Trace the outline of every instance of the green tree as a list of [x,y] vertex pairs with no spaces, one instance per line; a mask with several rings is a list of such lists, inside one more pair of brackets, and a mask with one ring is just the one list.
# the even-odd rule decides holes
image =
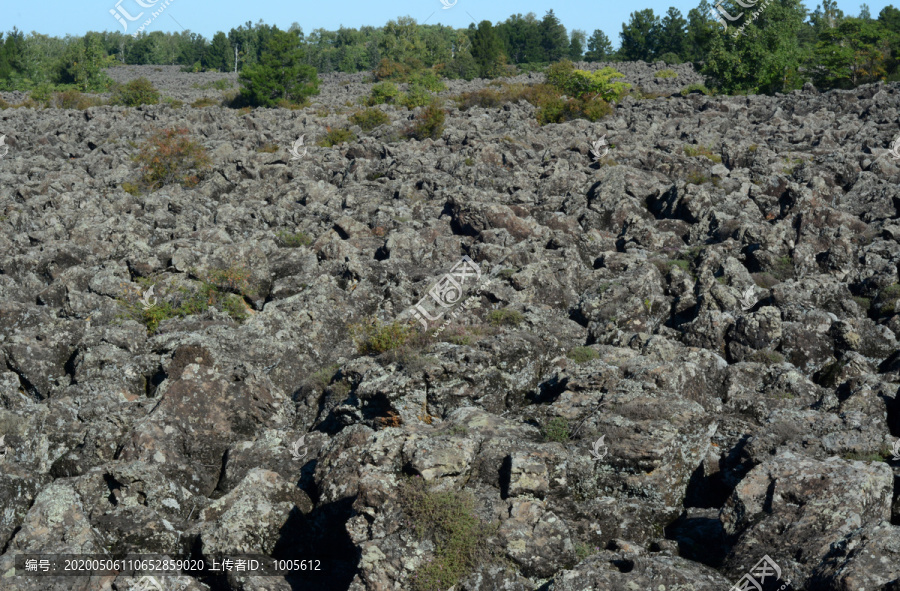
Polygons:
[[103,50],[100,35],[96,33],[88,32],[84,37],[72,41],[66,50],[59,71],[61,82],[75,84],[81,91],[95,91],[104,90],[109,87],[111,81],[102,70],[111,64],[112,60],[106,56]]
[[878,17],[878,21],[882,23],[886,29],[892,32],[900,34],[900,11],[891,5],[889,5],[882,9]]
[[206,47],[202,57],[201,64],[204,69],[226,72],[232,71],[234,67],[234,58],[233,49],[225,33],[220,31],[215,34],[210,45]]
[[656,49],[656,55],[662,55],[668,53],[677,54],[679,58],[684,59],[686,36],[687,21],[683,18],[681,12],[674,7],[670,7],[666,15],[662,20],[658,38],[658,46]]
[[611,42],[605,33],[597,28],[588,41],[588,51],[583,58],[587,61],[592,62],[606,61],[610,59],[614,53]]
[[586,40],[586,31],[575,29],[571,31],[570,37],[569,52],[568,58],[574,61],[580,61],[583,59],[584,55]]
[[705,61],[712,45],[712,41],[721,30],[720,26],[711,16],[712,6],[705,0],[701,0],[700,6],[689,11],[683,57],[687,60],[695,62]]
[[[729,29],[727,33],[714,36],[708,58],[702,71],[708,78],[708,84],[716,86],[726,92],[766,93],[785,92],[802,86],[800,68],[807,58],[807,53],[798,41],[798,35],[804,25],[806,10],[800,0],[781,0],[770,4],[753,19],[748,19],[742,26],[745,30],[739,35]],[[738,5],[723,2],[723,6],[731,14],[735,15],[741,12]]]
[[0,45],[0,79],[2,79],[8,84],[15,78],[24,75],[25,71],[25,42],[24,35],[14,27],[7,35],[5,41],[1,32],[0,34],[0,41],[2,41],[2,45]]
[[379,42],[381,57],[407,65],[412,69],[417,69],[424,64],[420,57],[425,51],[426,47],[419,27],[414,19],[410,17],[400,17],[395,21],[391,20],[385,25],[382,37]]
[[543,48],[545,61],[552,62],[558,61],[566,57],[569,51],[569,38],[565,27],[559,20],[551,8],[546,14],[540,23],[541,43],[541,47]]
[[889,56],[888,33],[878,21],[855,18],[844,18],[837,27],[825,30],[821,33],[814,54],[814,77],[818,85],[826,87],[850,88],[860,84],[874,82],[884,77],[887,72],[887,60]]
[[860,7],[860,11],[859,18],[862,20],[872,20],[870,9],[867,4],[863,3]]
[[484,78],[494,77],[499,74],[502,52],[502,45],[490,21],[484,20],[479,23],[477,28],[472,35],[472,43],[471,54],[478,67],[478,76]]
[[504,51],[511,63],[517,64],[528,63],[535,63],[547,60],[541,45],[541,33],[540,24],[533,12],[523,16],[519,14],[513,15],[497,26],[498,34],[504,45]]
[[309,95],[318,94],[319,79],[315,68],[304,63],[304,51],[297,33],[282,32],[275,28],[271,38],[266,41],[258,63],[252,66],[246,66],[241,72],[239,79],[243,87],[242,94],[252,106],[275,106],[281,99],[293,102],[303,102]]
[[659,42],[660,21],[651,8],[631,13],[629,23],[623,23],[620,35],[621,45],[620,52],[626,60],[636,60],[651,61],[657,54]]

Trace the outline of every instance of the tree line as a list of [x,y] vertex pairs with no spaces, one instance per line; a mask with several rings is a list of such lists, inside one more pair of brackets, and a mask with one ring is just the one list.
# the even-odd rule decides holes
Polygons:
[[[692,62],[708,79],[708,85],[722,92],[785,92],[811,80],[821,88],[844,88],[879,80],[899,80],[900,10],[888,5],[874,19],[864,3],[858,16],[845,16],[833,0],[826,0],[810,13],[799,0],[720,0],[715,8],[703,0],[684,17],[676,7],[659,16],[651,9],[635,11],[621,29],[618,50],[603,31],[568,30],[550,9],[540,20],[534,13],[516,14],[497,24],[486,21],[461,29],[439,25],[421,25],[408,16],[388,21],[383,27],[339,28],[336,32],[319,28],[306,35],[296,22],[288,30],[301,50],[303,63],[319,73],[372,71],[396,68],[418,71],[427,68],[447,78],[493,77],[523,71],[541,70],[561,60],[597,62],[636,61]],[[96,32],[60,38],[34,33],[26,35],[16,29],[0,35],[0,90],[29,90],[41,85],[72,85],[82,90],[103,90],[110,84],[102,69],[117,64],[179,65],[186,70],[242,71],[260,64],[265,48],[279,31],[274,25],[249,22],[208,39],[196,33],[142,32],[136,37],[122,31]],[[727,12],[728,19],[716,16]]]

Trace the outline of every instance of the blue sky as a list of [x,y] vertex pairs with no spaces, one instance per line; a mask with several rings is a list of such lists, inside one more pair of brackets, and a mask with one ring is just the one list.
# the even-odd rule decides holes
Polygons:
[[[397,0],[389,2],[362,0],[288,1],[284,0],[89,0],[74,2],[57,0],[29,1],[5,0],[0,30],[5,31],[15,26],[27,33],[34,31],[54,36],[81,35],[90,30],[123,30],[110,11],[118,4],[134,17],[143,11],[147,14],[128,27],[131,32],[167,1],[170,5],[146,28],[146,32],[189,30],[209,38],[218,30],[226,31],[248,21],[262,20],[285,29],[297,21],[307,34],[315,28],[336,29],[341,25],[357,28],[363,25],[379,26],[399,16],[411,16],[421,23],[466,27],[473,20],[501,21],[513,14],[534,12],[540,19],[551,7],[568,29],[584,29],[589,36],[594,29],[602,29],[617,47],[619,43],[618,34],[632,11],[648,8],[663,16],[670,5],[678,8],[684,16],[701,0],[637,0],[633,2],[611,2],[607,0],[567,0],[563,2],[548,0],[458,0],[450,9],[444,9],[441,0]],[[846,15],[858,16],[860,1],[838,0],[838,6]],[[873,18],[890,2],[874,1],[868,3]],[[806,0],[806,6],[812,11],[821,0]],[[139,1],[154,8],[140,8]]]

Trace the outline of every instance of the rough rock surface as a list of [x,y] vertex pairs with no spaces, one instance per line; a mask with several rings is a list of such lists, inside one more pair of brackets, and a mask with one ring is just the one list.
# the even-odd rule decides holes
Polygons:
[[[391,122],[368,133],[349,124],[350,102],[371,88],[364,75],[325,75],[320,96],[303,110],[102,106],[80,111],[9,109],[0,112],[9,151],[0,164],[0,587],[11,590],[131,589],[128,577],[28,578],[13,570],[16,553],[135,553],[207,557],[237,552],[322,560],[324,573],[278,578],[243,575],[169,578],[170,588],[240,590],[409,590],[437,552],[433,539],[417,535],[400,489],[411,475],[438,491],[467,491],[498,560],[480,563],[460,578],[454,590],[728,589],[768,554],[795,590],[887,590],[900,586],[900,464],[890,450],[900,433],[900,167],[888,150],[897,134],[900,83],[821,93],[811,88],[781,96],[712,97],[676,92],[698,79],[688,66],[674,66],[678,79],[655,79],[662,64],[617,64],[628,80],[663,98],[623,101],[606,120],[539,127],[528,103],[459,112],[448,102],[447,128],[436,142],[398,139],[415,112],[383,106]],[[465,254],[478,267],[480,291],[469,278],[448,328],[377,356],[358,353],[349,326],[371,319],[414,323],[412,308]],[[212,154],[212,172],[193,190],[171,185],[138,197],[121,189],[138,171],[129,157],[152,130],[182,126]],[[158,305],[174,302],[212,271],[245,271],[241,319],[220,306],[162,320],[155,332],[138,321],[139,299],[152,282]],[[169,96],[186,102],[222,93],[193,87],[228,75],[182,74],[176,68],[132,67],[112,70],[119,80],[145,73]],[[307,155],[296,161],[287,150],[300,135],[312,140],[347,125],[360,139],[327,149],[307,140]],[[605,134],[612,148],[598,163],[591,160],[590,144]],[[443,97],[487,84],[453,81]],[[284,241],[299,231],[310,240]]]

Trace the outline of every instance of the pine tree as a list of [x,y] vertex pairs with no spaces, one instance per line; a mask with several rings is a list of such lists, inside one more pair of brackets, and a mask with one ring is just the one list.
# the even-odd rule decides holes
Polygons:
[[657,48],[657,55],[662,55],[670,53],[678,56],[679,58],[684,59],[684,47],[685,43],[687,22],[682,16],[679,10],[671,6],[662,21],[659,33],[659,44]]
[[242,94],[251,105],[273,107],[282,100],[298,103],[304,101],[309,95],[318,94],[319,79],[315,68],[304,63],[304,51],[296,33],[283,32],[274,27],[274,31],[267,41],[260,56],[259,63],[251,66],[245,66],[240,75],[239,79],[243,87]]
[[654,14],[651,8],[631,13],[629,22],[622,25],[622,30],[620,34],[621,44],[620,52],[626,60],[637,60],[650,61],[656,56],[659,43],[660,20]]
[[478,76],[484,78],[496,76],[499,72],[500,58],[502,54],[502,45],[490,21],[484,20],[479,23],[477,28],[471,35],[472,44],[471,53],[478,67]]
[[608,61],[613,55],[613,50],[611,42],[605,33],[597,28],[588,41],[588,51],[583,58],[587,61],[591,62]]
[[566,29],[555,15],[551,8],[540,22],[541,43],[544,53],[544,60],[550,62],[555,62],[565,58],[568,53],[569,47],[569,41]]
[[575,28],[571,33],[569,48],[569,59],[573,61],[581,61],[584,57],[586,37],[586,32]]
[[204,69],[211,69],[223,72],[231,72],[234,66],[234,60],[233,49],[226,35],[222,32],[217,32],[214,36],[211,43],[204,51],[201,62]]

